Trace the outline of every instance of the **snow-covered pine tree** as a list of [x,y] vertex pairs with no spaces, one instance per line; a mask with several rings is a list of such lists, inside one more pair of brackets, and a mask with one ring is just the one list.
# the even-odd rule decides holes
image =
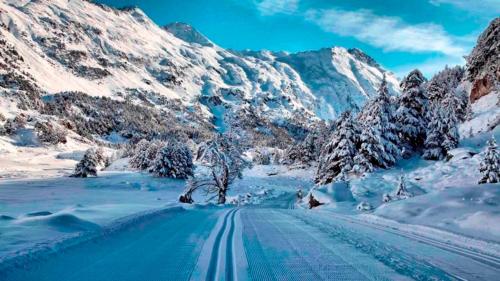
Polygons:
[[479,184],[490,183],[500,183],[500,156],[497,150],[497,146],[495,138],[493,137],[487,142],[488,146],[483,159],[480,164],[480,170],[482,177],[479,182]]
[[447,155],[450,150],[456,148],[459,141],[459,137],[456,118],[452,108],[447,107],[445,108],[438,104],[432,105],[431,115],[429,118],[430,122],[428,124],[425,143],[424,144],[424,151],[423,158],[430,160],[441,160]]
[[89,176],[97,176],[98,166],[102,165],[104,157],[99,154],[103,154],[99,150],[94,148],[89,148],[85,153],[82,159],[76,166],[74,172],[70,177],[78,177],[85,178]]
[[465,73],[465,69],[460,66],[451,67],[445,66],[445,69],[444,69],[433,76],[426,86],[428,97],[431,103],[438,103],[443,100],[448,93],[454,93],[457,88],[464,77]]
[[340,173],[350,171],[354,165],[354,157],[356,156],[360,130],[356,121],[352,117],[350,112],[346,111],[341,116],[337,122],[336,131],[334,131],[330,139],[323,147],[321,151],[318,168],[316,175],[315,182],[318,184],[327,184],[333,181]]
[[319,158],[321,152],[321,148],[330,134],[331,130],[325,122],[318,122],[311,126],[310,131],[307,135],[303,141],[297,143],[290,146],[285,152],[285,157],[283,160],[283,164],[289,165],[293,164],[297,164],[310,165]]
[[394,194],[396,198],[401,199],[406,199],[412,196],[412,194],[408,191],[406,181],[406,177],[403,175],[401,175],[400,178],[395,194]]
[[464,85],[461,85],[445,94],[441,102],[442,106],[450,108],[455,116],[456,120],[460,122],[464,122],[470,118],[472,114],[472,111],[468,93],[468,91]]
[[154,160],[150,169],[150,172],[154,173],[158,177],[164,177],[180,179],[186,179],[193,175],[194,166],[191,152],[188,147],[179,143],[171,141],[159,150]]
[[396,114],[396,122],[399,132],[399,136],[404,147],[403,150],[403,156],[407,157],[414,151],[420,149],[423,145],[425,138],[425,128],[427,104],[427,98],[422,86],[427,81],[419,70],[414,70],[407,75],[400,84],[403,92],[399,99],[399,105]]
[[397,129],[394,123],[394,106],[389,95],[385,75],[378,92],[378,96],[366,104],[362,111],[358,117],[359,122],[363,127],[360,139],[360,153],[357,157],[357,168],[359,172],[370,171],[377,167],[386,168],[393,165],[399,155]]
[[380,138],[374,128],[369,126],[363,128],[359,137],[360,144],[358,154],[354,158],[354,171],[359,172],[357,173],[371,172],[377,167],[387,168],[384,158],[385,151],[382,144]]

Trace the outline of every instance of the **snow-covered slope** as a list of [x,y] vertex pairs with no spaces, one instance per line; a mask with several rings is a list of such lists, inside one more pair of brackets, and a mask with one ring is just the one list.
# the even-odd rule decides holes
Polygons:
[[[146,94],[153,103],[159,97],[180,100],[185,105],[202,104],[205,111],[199,113],[208,118],[215,117],[222,122],[225,113],[245,108],[274,123],[281,123],[292,120],[298,116],[308,118],[333,118],[341,111],[361,106],[366,99],[374,94],[385,71],[360,51],[353,52],[339,47],[297,54],[278,55],[267,52],[248,53],[228,51],[214,44],[190,26],[176,22],[161,29],[137,8],[118,10],[81,0],[27,1],[11,1],[1,0],[0,5],[0,37],[5,47],[0,52],[4,58],[13,56],[5,50],[13,50],[19,58],[7,71],[15,72],[31,81],[43,91],[49,94],[65,91],[79,91],[95,96],[106,96],[117,99]],[[397,82],[393,74],[387,73],[392,89],[397,92]],[[12,88],[5,85],[0,85],[4,88]]]
[[196,43],[200,45],[205,46],[213,47],[214,45],[210,40],[191,26],[185,23],[177,22],[176,22],[165,25],[163,28],[167,31],[171,33],[178,38],[183,40],[189,43]]
[[371,58],[357,49],[351,49],[347,50],[340,47],[335,47],[313,51],[303,52],[280,57],[279,60],[287,63],[293,67],[300,75],[303,80],[313,93],[319,102],[315,111],[317,115],[324,119],[329,119],[333,117],[337,117],[339,113],[351,109],[360,109],[366,100],[376,95],[376,89],[373,85],[379,85],[384,74],[386,74],[390,92],[396,95],[399,91],[398,81],[392,74],[384,70]]

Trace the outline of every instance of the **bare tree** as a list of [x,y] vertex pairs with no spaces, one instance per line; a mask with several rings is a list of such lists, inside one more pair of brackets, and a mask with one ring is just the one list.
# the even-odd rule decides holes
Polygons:
[[247,164],[245,160],[241,158],[241,152],[238,148],[237,144],[229,135],[219,136],[201,145],[196,156],[196,160],[205,168],[205,172],[189,180],[185,192],[180,196],[179,201],[186,203],[192,203],[192,193],[200,187],[205,191],[206,195],[215,194],[212,198],[217,197],[217,204],[225,204],[226,200],[226,195],[230,185],[236,178],[241,178],[241,172]]

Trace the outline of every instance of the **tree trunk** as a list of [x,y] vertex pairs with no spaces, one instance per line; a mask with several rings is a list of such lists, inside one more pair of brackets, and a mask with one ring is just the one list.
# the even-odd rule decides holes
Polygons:
[[190,193],[189,191],[184,194],[183,194],[179,197],[179,201],[182,203],[192,204],[194,202],[191,196],[191,191]]
[[223,166],[222,178],[218,181],[219,186],[218,197],[218,204],[225,204],[226,200],[226,194],[228,189],[229,183],[229,169],[226,163],[224,161]]
[[309,209],[311,209],[317,207],[321,205],[322,205],[324,204],[315,199],[313,195],[311,194],[313,193],[310,193],[309,198]]

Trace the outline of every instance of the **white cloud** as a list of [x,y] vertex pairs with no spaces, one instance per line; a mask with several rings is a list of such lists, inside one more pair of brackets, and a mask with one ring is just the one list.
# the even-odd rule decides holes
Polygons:
[[387,51],[426,52],[433,52],[442,54],[453,57],[460,57],[466,54],[468,48],[464,46],[460,40],[446,33],[444,29],[439,25],[428,23],[416,24],[412,25],[405,22],[400,17],[379,16],[368,10],[345,11],[338,9],[317,10],[313,9],[306,12],[306,19],[320,26],[323,30],[343,36],[351,36],[363,42]]
[[262,15],[267,16],[268,16],[281,13],[284,14],[292,14],[297,11],[299,3],[299,0],[263,0],[261,1],[256,3],[258,9]]
[[433,5],[438,6],[442,4],[447,4],[452,5],[460,9],[473,13],[477,13],[487,15],[500,15],[500,0],[428,0]]

